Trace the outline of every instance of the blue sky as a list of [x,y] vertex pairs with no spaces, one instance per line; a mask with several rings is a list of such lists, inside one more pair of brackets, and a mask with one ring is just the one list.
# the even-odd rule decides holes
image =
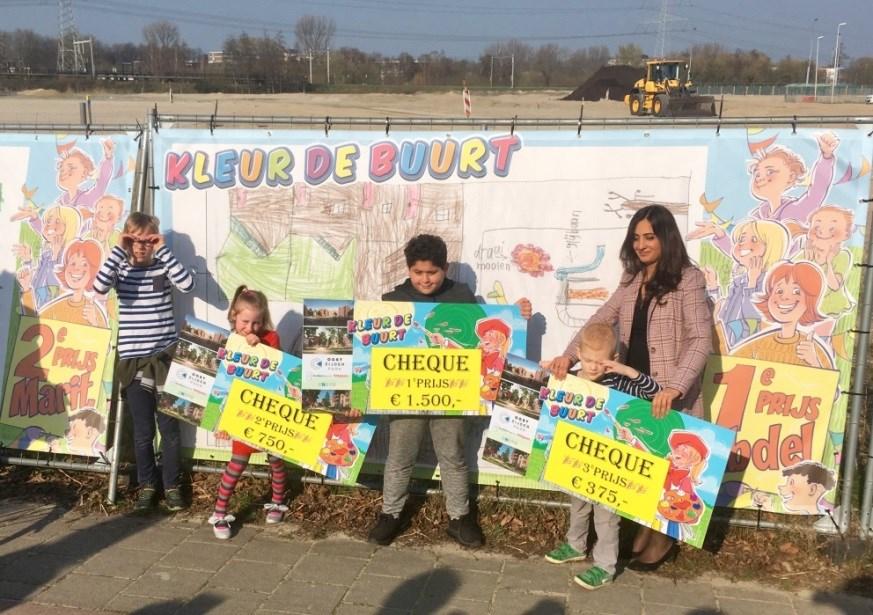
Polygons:
[[[213,0],[209,3],[127,0],[73,0],[74,14],[80,32],[92,34],[106,42],[142,41],[142,26],[162,18],[176,23],[187,44],[207,51],[220,49],[225,38],[245,31],[252,35],[282,33],[289,47],[294,44],[294,22],[305,13],[333,17],[337,28],[333,47],[349,46],[393,56],[405,50],[415,55],[437,49],[453,57],[476,58],[488,44],[515,37],[533,46],[550,43],[573,49],[603,44],[615,51],[619,45],[636,41],[649,55],[655,55],[657,23],[663,0],[446,0],[439,2],[420,0],[315,0],[299,1],[251,0],[245,1]],[[775,2],[771,0],[669,0],[670,21],[666,50],[681,50],[693,43],[719,42],[730,49],[759,49],[777,59],[789,55],[807,59],[816,35],[823,35],[820,44],[820,63],[826,65],[832,62],[837,23],[848,22],[840,31],[848,56],[873,56],[873,11],[870,0],[840,0],[828,3],[799,0]],[[57,2],[53,0],[0,0],[0,30],[27,28],[49,36],[57,34]]]

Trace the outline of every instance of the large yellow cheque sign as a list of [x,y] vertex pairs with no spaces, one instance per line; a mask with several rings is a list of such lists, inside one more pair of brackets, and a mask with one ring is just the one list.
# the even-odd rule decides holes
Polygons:
[[669,461],[624,443],[563,421],[558,421],[543,475],[544,480],[568,492],[602,504],[627,516],[638,519],[651,525],[655,520],[658,504],[669,468]]
[[445,415],[480,414],[481,403],[480,394],[481,349],[407,348],[372,348],[371,391],[368,413],[397,414],[434,414]]
[[229,390],[226,405],[218,423],[217,430],[224,431],[232,437],[303,467],[313,467],[316,462],[333,417],[327,412],[310,412],[303,410],[299,400],[278,395],[239,379],[234,379]]

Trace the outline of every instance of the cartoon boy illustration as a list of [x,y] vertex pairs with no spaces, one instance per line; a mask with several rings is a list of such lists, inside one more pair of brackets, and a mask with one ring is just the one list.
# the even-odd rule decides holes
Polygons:
[[854,216],[852,211],[828,203],[809,216],[809,227],[803,252],[803,257],[819,266],[824,273],[826,285],[819,309],[827,318],[816,327],[816,333],[825,338],[829,338],[838,318],[852,309],[855,304],[844,285],[851,269],[853,260],[850,251],[842,246],[852,235]]
[[[105,423],[103,417],[93,408],[83,408],[69,415],[68,426],[65,432],[65,439],[68,453],[92,456],[99,456],[105,452],[105,447],[98,441],[105,430]],[[52,452],[60,452],[60,443],[57,439],[51,445]]]
[[[748,168],[750,176],[750,192],[758,201],[758,206],[748,214],[754,219],[782,221],[791,220],[806,221],[810,214],[822,205],[828,193],[833,179],[836,160],[834,154],[839,144],[839,138],[832,131],[816,136],[820,155],[808,177],[806,164],[801,157],[790,149],[780,145],[770,145],[755,151]],[[693,240],[713,235],[713,244],[725,254],[729,254],[731,240],[722,226],[713,220],[696,223],[699,228],[689,233],[688,238]],[[789,192],[795,188],[806,184],[808,178],[808,189],[800,196],[790,196]]]
[[116,227],[121,219],[124,211],[124,203],[119,197],[112,195],[105,195],[96,202],[95,208],[89,231],[84,237],[96,240],[101,246],[107,255],[111,247],[118,244],[120,233]]
[[835,486],[836,482],[832,471],[826,468],[818,462],[806,460],[781,470],[786,483],[778,485],[777,489],[782,499],[785,510],[789,512],[819,515],[823,513],[825,509],[820,504],[823,496]]

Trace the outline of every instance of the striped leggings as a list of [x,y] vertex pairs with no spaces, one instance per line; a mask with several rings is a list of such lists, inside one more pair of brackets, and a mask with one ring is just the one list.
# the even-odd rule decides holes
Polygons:
[[[249,462],[251,453],[247,452],[234,452],[222,476],[217,498],[215,504],[215,514],[222,517],[227,513],[228,503],[235,490],[237,482],[245,470]],[[285,493],[286,473],[285,464],[282,459],[269,455],[267,456],[271,471],[272,502],[276,504],[283,504]]]

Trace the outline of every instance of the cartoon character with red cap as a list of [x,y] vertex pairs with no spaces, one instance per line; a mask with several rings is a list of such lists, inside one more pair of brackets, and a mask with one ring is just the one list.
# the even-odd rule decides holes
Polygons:
[[704,512],[704,503],[694,491],[694,485],[701,483],[700,476],[706,467],[709,454],[709,448],[698,435],[686,431],[674,430],[667,439],[671,450],[667,457],[671,464],[665,482],[664,491],[658,505],[658,512],[667,522],[666,534],[675,538],[681,538],[682,524],[693,525],[699,521]]
[[480,392],[483,399],[492,401],[496,399],[501,375],[505,364],[505,360],[510,348],[512,331],[509,325],[499,317],[492,317],[479,320],[476,324],[475,331],[480,340],[478,346],[482,351],[481,375],[483,379],[483,383]]

